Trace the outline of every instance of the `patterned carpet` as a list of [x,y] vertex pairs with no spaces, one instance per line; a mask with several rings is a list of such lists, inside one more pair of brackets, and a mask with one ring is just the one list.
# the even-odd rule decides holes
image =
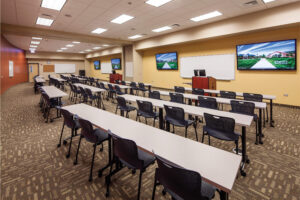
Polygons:
[[[68,147],[63,145],[57,149],[57,145],[63,120],[58,118],[52,123],[45,123],[38,105],[40,95],[34,94],[32,84],[24,83],[11,88],[1,96],[1,200],[13,200],[28,199],[33,200],[64,199],[68,200],[75,199],[96,200],[106,199],[104,178],[97,178],[97,170],[107,164],[107,148],[105,144],[103,152],[97,151],[95,162],[94,179],[92,183],[88,182],[88,178],[92,154],[92,144],[83,141],[79,157],[78,165],[73,165],[78,139],[74,139],[70,159],[65,158]],[[255,131],[254,126],[247,129],[247,150],[251,163],[246,166],[247,177],[238,177],[229,198],[233,200],[260,199],[260,200],[279,199],[297,200],[300,196],[300,110],[293,108],[274,106],[275,129],[267,126],[262,130],[265,135],[263,145],[255,145]],[[110,199],[136,199],[137,192],[138,174],[132,175],[129,170],[124,169],[114,176],[112,180]],[[151,199],[155,165],[152,165],[145,173],[143,177],[141,199]],[[222,142],[212,139],[213,146],[229,151],[234,147],[234,143]],[[113,112],[116,105],[105,100],[106,109]],[[161,186],[157,191],[156,199],[170,199],[169,195],[161,196]],[[194,128],[189,128],[189,138],[194,139]],[[183,135],[184,130],[176,127],[176,134]],[[70,136],[70,131],[66,127],[64,137]],[[202,123],[198,127],[199,138],[202,132]],[[135,112],[130,114],[130,118],[135,119]],[[67,97],[63,99],[66,104],[70,104]],[[236,131],[242,131],[239,126]],[[219,199],[217,192],[215,199]],[[105,170],[104,175],[109,172]]]

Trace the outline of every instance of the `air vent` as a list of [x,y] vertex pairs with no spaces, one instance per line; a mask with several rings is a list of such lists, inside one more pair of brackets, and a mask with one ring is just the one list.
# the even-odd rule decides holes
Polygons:
[[254,6],[258,5],[258,2],[256,0],[252,0],[254,1],[251,1],[244,3],[244,6]]
[[66,14],[63,16],[71,18],[73,16],[69,14]]
[[47,18],[52,18],[52,16],[48,14],[43,13],[42,16],[49,17]]

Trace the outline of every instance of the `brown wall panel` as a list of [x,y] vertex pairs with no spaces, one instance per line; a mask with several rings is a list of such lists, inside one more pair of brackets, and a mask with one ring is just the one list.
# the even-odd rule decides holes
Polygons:
[[[16,47],[11,44],[1,35],[1,88],[0,95],[4,92],[9,88],[17,84],[28,81],[28,72],[27,61],[25,55],[25,51]],[[13,77],[9,77],[9,60],[13,61],[14,65],[14,75]]]

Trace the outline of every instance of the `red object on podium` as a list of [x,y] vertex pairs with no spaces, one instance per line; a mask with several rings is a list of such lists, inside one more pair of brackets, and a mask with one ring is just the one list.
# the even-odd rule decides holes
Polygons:
[[115,83],[116,80],[118,80],[122,81],[122,75],[120,74],[110,74],[110,83]]
[[192,88],[207,89],[216,90],[216,79],[212,77],[203,77],[196,76],[192,77]]

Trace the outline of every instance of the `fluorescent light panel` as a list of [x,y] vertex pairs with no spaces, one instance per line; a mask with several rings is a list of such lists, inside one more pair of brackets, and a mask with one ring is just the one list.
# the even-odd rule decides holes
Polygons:
[[61,50],[65,50],[68,49],[64,47],[62,48],[61,49]]
[[31,44],[35,44],[36,45],[40,44],[40,41],[31,41]]
[[104,47],[109,47],[111,45],[106,44],[101,45]]
[[73,41],[72,43],[77,44],[81,43],[78,41]]
[[71,44],[67,44],[69,45],[66,45],[66,47],[73,47],[75,45]]
[[39,46],[34,45],[30,45],[31,48],[37,48]]
[[93,51],[90,49],[86,49],[88,50],[84,50],[88,52]]
[[42,40],[42,38],[38,37],[32,37],[33,40]]
[[263,0],[265,4],[266,3],[267,3],[275,1],[276,0]]
[[161,6],[171,1],[172,0],[150,0],[146,1],[146,3],[151,5],[157,7]]
[[171,27],[167,26],[163,26],[165,27],[158,28],[151,31],[156,32],[160,32],[165,31],[171,29]]
[[192,18],[190,20],[197,22],[200,21],[212,18],[222,15],[223,14],[218,11],[214,11],[203,15]]
[[46,8],[60,11],[64,5],[66,1],[67,0],[42,0],[42,2],[41,7],[42,7]]
[[120,15],[120,16],[116,18],[111,21],[113,23],[121,24],[134,18],[134,17],[124,14]]
[[64,50],[57,50],[57,52],[62,52]]
[[36,24],[41,25],[47,26],[51,26],[53,22],[53,20],[51,19],[44,18],[38,17]]
[[93,29],[92,33],[99,34],[103,33],[103,32],[107,31],[107,29],[99,28],[98,28],[94,30]]
[[93,47],[95,48],[92,48],[96,50],[102,48],[100,47]]
[[142,35],[138,35],[140,34],[128,37],[130,39],[136,39],[142,37]]
[[81,53],[85,53],[82,51],[78,52]]

